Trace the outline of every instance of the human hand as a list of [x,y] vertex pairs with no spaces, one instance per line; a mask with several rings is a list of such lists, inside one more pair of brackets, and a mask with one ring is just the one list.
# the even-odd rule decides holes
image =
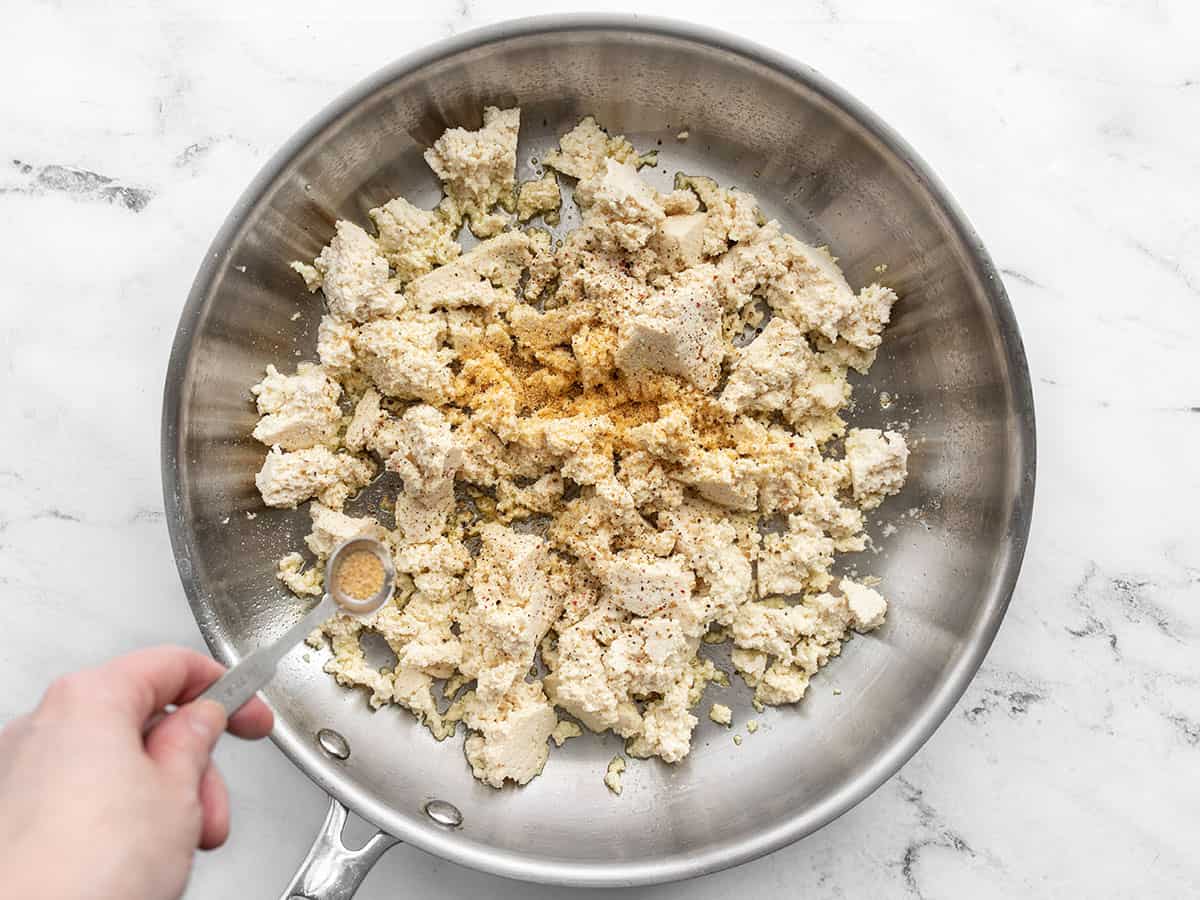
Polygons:
[[[223,730],[254,740],[268,734],[273,726],[272,711],[257,697],[228,719],[220,705],[206,700],[184,706],[225,671],[215,660],[184,648],[162,647],[134,652],[96,668],[67,675],[52,683],[34,712],[9,722],[0,732],[0,881],[4,896],[69,900],[173,900],[183,894],[195,850],[219,848],[229,834],[228,790],[209,756]],[[170,703],[181,706],[144,733],[146,727]]]

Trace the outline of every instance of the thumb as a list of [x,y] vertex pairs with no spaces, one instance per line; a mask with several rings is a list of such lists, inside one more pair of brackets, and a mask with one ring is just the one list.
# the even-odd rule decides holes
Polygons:
[[171,778],[190,790],[197,790],[202,776],[208,766],[211,753],[227,722],[226,714],[222,706],[214,701],[202,699],[186,704],[167,716],[150,731],[145,740],[145,747],[148,754]]

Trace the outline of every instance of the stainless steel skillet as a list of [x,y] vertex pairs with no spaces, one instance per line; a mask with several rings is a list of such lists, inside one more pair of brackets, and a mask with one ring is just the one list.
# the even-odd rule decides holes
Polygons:
[[[665,187],[674,171],[702,172],[756,193],[769,216],[837,254],[854,286],[882,277],[904,297],[870,378],[856,389],[855,425],[911,422],[911,479],[906,491],[871,518],[883,551],[855,559],[860,570],[881,576],[892,607],[886,627],[852,642],[797,707],[767,711],[760,732],[737,748],[723,729],[700,725],[692,755],[677,768],[651,763],[632,767],[620,800],[607,793],[600,776],[620,743],[591,737],[570,742],[527,789],[495,791],[473,780],[456,744],[439,744],[400,710],[370,711],[363,696],[339,688],[321,670],[319,654],[288,658],[265,695],[279,716],[274,740],[334,800],[329,821],[291,890],[312,898],[348,897],[390,839],[383,836],[358,856],[341,850],[337,829],[344,804],[391,835],[456,862],[514,878],[575,885],[629,885],[687,878],[747,861],[810,834],[865,797],[899,768],[941,722],[975,673],[1002,620],[1024,552],[1033,498],[1035,439],[1030,383],[1020,337],[998,273],[969,224],[913,150],[865,108],[814,72],[761,47],[694,26],[641,18],[588,16],[532,19],[480,30],[421,51],[369,77],[305,125],[265,167],[231,212],[196,277],[176,334],[165,388],[162,463],[167,518],[182,581],[201,630],[216,657],[230,663],[288,626],[301,611],[272,578],[270,561],[301,544],[306,514],[263,510],[252,481],[264,450],[248,437],[255,417],[246,392],[267,362],[312,355],[321,299],[305,295],[287,262],[315,255],[340,217],[366,223],[366,211],[397,194],[430,206],[439,190],[420,153],[449,125],[477,126],[483,104],[522,105],[522,161],[537,157],[586,113],[648,150],[663,142],[655,175]],[[736,681],[723,695],[745,718],[749,697]]]

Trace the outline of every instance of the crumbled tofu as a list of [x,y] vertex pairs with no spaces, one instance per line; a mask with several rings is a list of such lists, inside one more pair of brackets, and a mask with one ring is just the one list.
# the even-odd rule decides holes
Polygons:
[[377,227],[379,249],[393,269],[396,282],[405,283],[455,259],[462,250],[456,242],[454,223],[440,210],[428,211],[417,208],[402,197],[397,197],[380,207],[370,210],[369,215]]
[[354,338],[357,330],[352,323],[327,315],[322,318],[318,328],[318,336],[317,351],[320,362],[326,372],[338,378],[347,378],[351,373],[355,363]]
[[435,540],[444,529],[454,505],[454,476],[462,464],[463,454],[444,415],[434,407],[418,404],[407,409],[391,433],[392,442],[386,464],[387,470],[399,475],[404,489],[396,498],[395,516],[398,529],[407,541],[419,543]]
[[746,305],[754,295],[761,295],[776,313],[795,324],[802,332],[818,334],[828,342],[844,341],[848,347],[861,352],[871,352],[879,346],[883,327],[890,321],[891,309],[897,299],[894,291],[874,283],[855,296],[835,260],[826,249],[812,247],[781,231],[777,222],[770,222],[724,256],[720,264],[721,288],[728,302],[739,307]]
[[290,263],[290,268],[302,277],[308,290],[314,292],[320,289],[322,280],[321,273],[312,265],[297,260]]
[[426,161],[444,184],[447,202],[445,206],[454,221],[468,220],[472,233],[481,238],[496,235],[508,222],[507,217],[491,212],[498,203],[511,203],[515,180],[516,153],[520,115],[519,108],[502,109],[486,107],[483,114],[483,127],[475,132],[460,128],[449,128],[424,155]]
[[695,581],[693,571],[683,563],[680,557],[657,558],[640,549],[628,549],[615,554],[611,562],[605,563],[602,583],[609,597],[619,606],[638,616],[647,616],[684,602],[690,597]]
[[548,571],[550,559],[546,541],[535,535],[518,533],[500,524],[490,524],[481,529],[482,549],[474,571],[474,601],[462,623],[464,650],[463,673],[477,680],[476,695],[487,702],[506,693],[530,669],[537,646],[561,611],[562,598],[555,596],[550,587]]
[[[812,675],[838,653],[852,619],[845,599],[823,593],[806,597],[799,605],[778,607],[764,602],[749,602],[740,608],[733,624],[734,641],[738,648],[757,651],[774,659],[773,664],[763,660],[764,670],[752,676],[758,701],[769,704],[795,703],[803,697]],[[735,667],[742,671],[739,661],[734,660]]]
[[884,598],[876,591],[844,577],[841,581],[841,589],[849,608],[852,627],[857,631],[865,633],[876,629],[882,625],[886,616],[887,604]]
[[294,594],[305,596],[320,596],[323,592],[323,574],[320,567],[314,567],[304,570],[304,558],[299,552],[291,552],[280,559],[277,564],[276,577]]
[[549,756],[548,740],[557,725],[557,719],[538,682],[519,682],[495,702],[483,702],[478,695],[466,706],[465,724],[474,732],[465,742],[465,753],[476,778],[495,788],[500,788],[506,780],[523,786],[540,773]]
[[[700,212],[701,206],[698,196],[690,189],[677,189],[667,194],[660,194],[659,199],[665,214],[669,217],[691,215]],[[701,240],[701,254],[703,243]]]
[[399,475],[406,494],[422,498],[437,497],[452,493],[454,475],[462,463],[462,450],[454,438],[448,421],[442,412],[429,405],[417,404],[408,408],[399,419],[400,427],[396,448],[387,459],[387,469]]
[[665,616],[637,618],[626,625],[611,643],[605,655],[605,668],[631,697],[667,693],[690,679],[695,683],[695,673],[689,670],[695,652],[696,642],[686,631],[683,623]]
[[719,725],[730,726],[732,722],[732,711],[730,707],[715,702],[711,707],[709,713],[710,720]]
[[548,472],[527,487],[520,487],[507,480],[501,481],[497,488],[498,501],[497,512],[502,520],[509,520],[533,513],[548,514],[554,513],[557,509],[566,485],[558,472]]
[[[533,256],[528,267],[526,282],[522,294],[527,303],[535,303],[548,295],[559,275],[556,253],[553,246],[552,234],[542,229],[532,229],[526,232],[529,238]],[[560,216],[558,211],[546,216],[548,224],[558,224]]]
[[706,216],[703,249],[706,256],[714,256],[724,253],[728,248],[730,242],[741,242],[753,237],[758,230],[758,204],[753,196],[740,190],[720,188],[713,179],[701,176],[678,175],[676,179],[676,188],[693,190],[705,206]]
[[658,201],[656,192],[639,177],[633,165],[606,158],[605,168],[594,194],[594,201],[584,222],[602,224],[597,233],[612,239],[623,251],[634,252],[645,246],[667,217]]
[[445,402],[449,398],[452,376],[449,364],[454,358],[453,352],[442,345],[447,328],[443,317],[417,313],[402,320],[390,319],[378,320],[362,326],[354,336],[353,345],[357,364],[382,393],[395,398],[421,400],[431,403]]
[[604,783],[609,790],[615,795],[620,796],[623,790],[622,781],[622,775],[625,771],[627,766],[624,758],[618,755],[613,758],[608,764],[604,778]]
[[540,214],[549,225],[558,224],[558,211],[561,205],[561,193],[554,171],[548,171],[539,179],[524,182],[520,187],[517,199],[517,217],[519,222],[525,222]]
[[851,429],[845,440],[846,457],[855,499],[864,510],[876,508],[885,497],[897,493],[902,488],[907,476],[908,449],[903,436],[895,431],[883,432],[877,429]]
[[606,159],[610,158],[620,162],[631,163],[637,158],[636,149],[622,136],[610,137],[597,123],[593,117],[587,116],[573,129],[562,136],[558,150],[549,152],[543,161],[545,165],[576,179],[582,180],[595,175],[602,170]]
[[328,377],[322,367],[302,362],[293,376],[280,374],[273,365],[268,365],[266,377],[251,389],[262,417],[252,433],[256,439],[269,446],[278,446],[286,450],[299,450],[321,445],[336,445],[342,416],[338,404],[342,391],[340,385]]
[[403,308],[404,300],[390,274],[388,263],[377,241],[359,226],[342,219],[336,225],[334,237],[313,263],[312,270],[303,267],[298,269],[310,287],[315,283],[311,276],[313,270],[317,273],[330,311],[335,317],[360,322],[396,314]]
[[724,626],[729,625],[738,608],[750,598],[752,585],[751,565],[745,549],[739,545],[738,529],[729,521],[725,511],[692,501],[662,515],[660,521],[676,536],[676,549],[686,558],[695,572],[700,585],[696,600],[703,605],[712,621]]
[[551,733],[551,737],[557,747],[562,747],[568,739],[581,736],[583,732],[580,726],[569,720],[560,720]]
[[735,669],[743,678],[749,686],[753,687],[757,685],[765,672],[768,656],[763,651],[749,650],[736,646],[731,653],[731,661]]
[[381,541],[386,539],[386,531],[373,517],[352,517],[314,501],[309,508],[312,525],[311,533],[305,537],[305,542],[311,552],[320,560],[328,558],[341,543],[356,538],[365,537]]
[[673,410],[662,415],[656,420],[629,430],[629,438],[641,449],[668,462],[678,465],[678,469],[672,472],[672,477],[692,487],[705,499],[720,505],[746,511],[755,510],[758,504],[759,484],[754,477],[757,465],[729,450],[696,450],[699,437],[681,410]]
[[331,508],[340,509],[346,500],[369,482],[375,471],[369,463],[346,453],[334,453],[322,445],[302,450],[287,452],[274,448],[269,452],[255,480],[265,504],[274,507],[294,508],[301,502],[315,497]]
[[859,292],[858,301],[852,308],[849,315],[839,326],[839,336],[852,346],[864,350],[873,350],[882,343],[882,329],[890,322],[892,308],[899,298],[892,289],[873,283]]
[[608,646],[620,632],[621,616],[609,607],[599,607],[571,625],[563,624],[558,629],[556,665],[544,681],[552,701],[594,731],[614,730],[620,735],[628,737],[641,731],[641,718],[636,706],[629,698],[624,685],[613,683],[607,676],[604,661]]
[[834,556],[834,542],[822,530],[800,516],[789,516],[787,532],[765,535],[758,563],[758,587],[760,596],[787,594],[799,594],[809,590],[822,591],[828,587],[832,579],[829,572]]
[[703,259],[704,237],[706,230],[707,215],[696,211],[695,213],[666,215],[658,225],[658,233],[653,239],[652,245],[658,254],[661,263],[668,271],[678,272],[701,263]]
[[678,762],[687,756],[691,748],[691,735],[699,719],[689,711],[689,685],[685,682],[676,682],[660,698],[647,704],[642,716],[642,732],[628,743],[627,751],[630,755],[641,758],[656,756],[669,763]]
[[[671,193],[657,192],[637,172],[656,158],[585,118],[545,158],[545,176],[516,187],[515,166],[519,111],[488,108],[481,130],[449,129],[426,153],[446,192],[435,210],[420,209],[399,196],[369,212],[376,236],[345,220],[316,260],[292,266],[328,303],[317,332],[319,366],[302,362],[292,376],[271,368],[253,391],[262,417],[253,434],[272,448],[255,480],[266,504],[290,508],[309,499],[311,567],[297,551],[276,562],[277,578],[298,595],[320,594],[323,562],[341,541],[367,535],[389,547],[397,574],[394,597],[369,617],[335,615],[308,639],[332,651],[325,668],[342,685],[365,691],[372,706],[404,707],[441,742],[466,725],[465,754],[474,776],[490,785],[524,784],[539,773],[554,747],[586,730],[615,733],[627,743],[604,780],[618,794],[627,756],[678,763],[688,755],[708,684],[729,685],[729,674],[698,654],[701,645],[729,643],[732,668],[754,691],[753,708],[799,702],[821,668],[839,655],[850,633],[879,628],[888,610],[872,576],[833,579],[836,555],[866,549],[863,513],[903,486],[908,448],[898,433],[848,429],[849,371],[870,369],[897,296],[877,283],[852,292],[833,256],[762,220],[755,197],[700,176],[679,176]],[[582,225],[557,240],[545,229],[503,230],[540,214],[552,225],[562,204],[561,177],[572,179]],[[371,514],[346,515],[342,505],[383,467]],[[394,665],[368,660],[367,648],[381,640],[395,657]],[[464,253],[455,238],[464,219],[481,242]],[[731,727],[730,707],[710,702],[709,718]]]
[[805,331],[815,331],[832,341],[838,338],[840,325],[855,304],[856,299],[835,261],[826,249],[811,247],[785,234],[780,240],[785,251],[783,255],[786,268],[783,276],[769,286],[766,297],[776,312],[794,322]]
[[[365,627],[360,620],[338,615],[323,626],[322,631],[329,641],[332,657],[326,665],[326,671],[334,675],[339,684],[349,687],[366,687],[371,693],[369,701],[374,709],[396,700],[395,686],[396,672],[382,671],[369,663],[360,641]],[[409,698],[414,699],[413,685],[409,684]],[[429,700],[432,707],[433,699],[430,694]]]
[[622,136],[610,137],[597,123],[593,117],[588,116],[560,139],[559,149],[549,152],[542,161],[546,166],[578,180],[575,195],[576,202],[584,207],[590,206],[600,177],[604,173],[606,160],[611,159],[620,163],[637,164],[638,155],[632,144]]
[[381,404],[381,396],[375,388],[371,387],[366,390],[355,405],[355,409],[342,440],[345,447],[356,453],[360,453],[367,447],[386,420]]
[[788,414],[798,406],[799,396],[806,387],[812,362],[812,353],[804,335],[796,325],[781,317],[772,319],[758,336],[745,348],[736,352],[734,361],[720,399],[722,406],[734,413],[750,410],[769,412],[782,412],[791,422],[795,416]]
[[747,511],[755,509],[757,505],[758,485],[751,477],[740,459],[719,451],[701,451],[693,454],[689,460],[689,467],[679,474],[679,478],[695,488],[702,497],[720,505]]
[[415,308],[427,312],[437,308],[452,309],[467,307],[504,310],[515,302],[515,289],[523,271],[532,261],[531,239],[522,232],[506,232],[483,242],[454,261],[415,280],[407,287],[406,295]]
[[640,372],[663,372],[685,378],[702,391],[711,391],[718,382],[721,362],[725,353],[721,332],[721,308],[714,286],[714,276],[710,266],[699,266],[685,271],[668,287],[652,296],[643,309],[629,317],[620,330],[615,360],[623,372],[635,375]]

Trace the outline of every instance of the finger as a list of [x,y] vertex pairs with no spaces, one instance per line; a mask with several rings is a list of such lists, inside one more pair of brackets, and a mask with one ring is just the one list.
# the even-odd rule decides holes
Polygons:
[[203,814],[203,824],[198,847],[203,850],[211,850],[222,846],[228,838],[230,823],[230,811],[228,790],[223,778],[214,763],[210,762],[202,776],[199,787],[199,799]]
[[0,739],[14,739],[24,735],[29,731],[31,723],[31,716],[28,714],[13,717],[6,723],[0,723]]
[[0,782],[10,772],[19,769],[17,750],[33,730],[31,714],[14,718],[0,728]]
[[201,777],[208,766],[211,752],[226,725],[226,717],[223,707],[210,700],[198,700],[181,707],[166,717],[148,733],[145,739],[145,751],[159,765],[166,775],[183,789],[194,793],[198,791]]
[[226,669],[213,659],[186,648],[170,646],[142,649],[115,659],[98,669],[99,677],[118,686],[131,719],[139,725],[169,704],[183,704],[197,696],[221,675]]
[[259,697],[254,697],[242,707],[233,714],[229,721],[228,730],[235,735],[242,738],[253,740],[263,738],[271,733],[274,723],[274,718],[271,709]]
[[[184,687],[175,698],[161,703],[160,708],[168,703],[184,704],[193,700],[226,672],[226,668],[213,659],[183,648],[163,647],[131,654],[131,665],[127,671],[135,675],[143,673],[139,667],[144,662],[136,658],[144,654],[148,657],[161,651],[166,651],[175,658],[184,653],[184,661],[188,668]],[[269,734],[274,724],[273,713],[260,698],[254,697],[230,717],[228,730],[237,736],[248,739],[259,739]],[[147,661],[152,665],[159,664],[152,658]]]

